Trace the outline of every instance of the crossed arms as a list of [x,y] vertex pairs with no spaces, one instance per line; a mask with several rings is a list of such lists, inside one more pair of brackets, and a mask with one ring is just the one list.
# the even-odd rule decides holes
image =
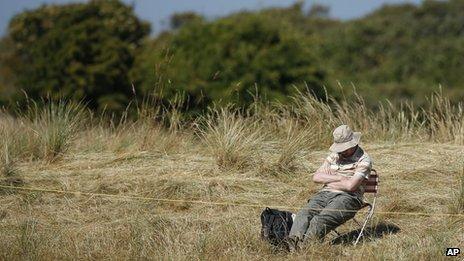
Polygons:
[[330,188],[343,191],[349,192],[353,192],[357,190],[359,186],[363,183],[364,179],[361,175],[355,175],[351,177],[347,177],[342,175],[340,175],[330,169],[328,162],[324,162],[324,164],[317,170],[313,176],[313,180],[315,183],[319,183],[327,185],[327,188]]

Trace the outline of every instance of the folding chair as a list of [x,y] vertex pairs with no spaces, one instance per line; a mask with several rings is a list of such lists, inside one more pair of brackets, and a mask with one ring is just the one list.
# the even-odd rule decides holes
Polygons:
[[[363,184],[365,190],[364,193],[372,193],[373,195],[372,203],[367,202],[365,201],[362,206],[360,210],[366,208],[367,206],[368,210],[368,211],[366,216],[362,225],[354,218],[353,219],[353,220],[357,225],[361,227],[360,231],[354,244],[356,246],[358,243],[361,237],[363,237],[365,228],[367,224],[373,215],[375,207],[377,196],[379,189],[379,177],[376,171],[377,170],[372,169],[368,179]],[[334,231],[335,233],[340,236],[339,232],[335,230]]]

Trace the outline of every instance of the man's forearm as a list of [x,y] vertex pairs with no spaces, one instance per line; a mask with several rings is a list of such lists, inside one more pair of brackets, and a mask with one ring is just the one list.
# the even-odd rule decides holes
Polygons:
[[330,174],[323,172],[316,172],[313,177],[313,181],[317,183],[321,183],[326,184],[335,182],[339,182],[342,180],[342,176],[337,174]]
[[329,188],[340,190],[347,192],[353,192],[357,190],[364,180],[364,178],[359,176],[355,176],[353,177],[342,177],[341,181],[329,183],[327,186]]
[[329,184],[329,188],[335,189],[347,192],[351,192],[352,188],[351,190],[350,181],[346,179],[345,180],[335,181],[337,182],[332,182]]

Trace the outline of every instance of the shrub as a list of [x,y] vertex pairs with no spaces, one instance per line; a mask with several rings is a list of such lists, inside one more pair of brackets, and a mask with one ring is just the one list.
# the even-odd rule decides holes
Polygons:
[[105,1],[95,0],[84,3],[78,3],[63,5],[45,5],[40,8],[23,12],[12,18],[9,27],[9,37],[13,44],[13,53],[19,62],[12,64],[17,81],[16,86],[26,91],[32,99],[48,98],[53,101],[58,101],[62,99],[72,99],[77,102],[85,99],[90,107],[102,109],[122,111],[132,95],[131,86],[128,76],[128,72],[132,65],[136,49],[140,44],[142,38],[148,34],[149,26],[136,17],[132,8],[116,0]]
[[316,95],[320,96],[324,95],[323,85],[325,81],[325,71],[318,66],[318,61],[314,56],[311,42],[299,32],[287,24],[269,15],[258,13],[241,13],[211,22],[205,22],[200,19],[192,21],[170,34],[164,34],[146,46],[143,52],[139,55],[134,67],[132,74],[137,86],[150,95],[156,87],[156,93],[169,101],[180,91],[185,93],[188,97],[190,109],[204,108],[212,104],[224,104],[233,103],[240,106],[249,105],[253,100],[253,94],[257,89],[264,99],[285,101],[295,91],[295,86],[304,86],[305,81]]

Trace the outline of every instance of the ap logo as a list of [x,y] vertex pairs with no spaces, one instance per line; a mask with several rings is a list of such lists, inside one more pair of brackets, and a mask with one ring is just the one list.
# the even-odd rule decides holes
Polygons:
[[460,253],[460,249],[458,248],[447,248],[446,252],[446,256],[458,256]]

